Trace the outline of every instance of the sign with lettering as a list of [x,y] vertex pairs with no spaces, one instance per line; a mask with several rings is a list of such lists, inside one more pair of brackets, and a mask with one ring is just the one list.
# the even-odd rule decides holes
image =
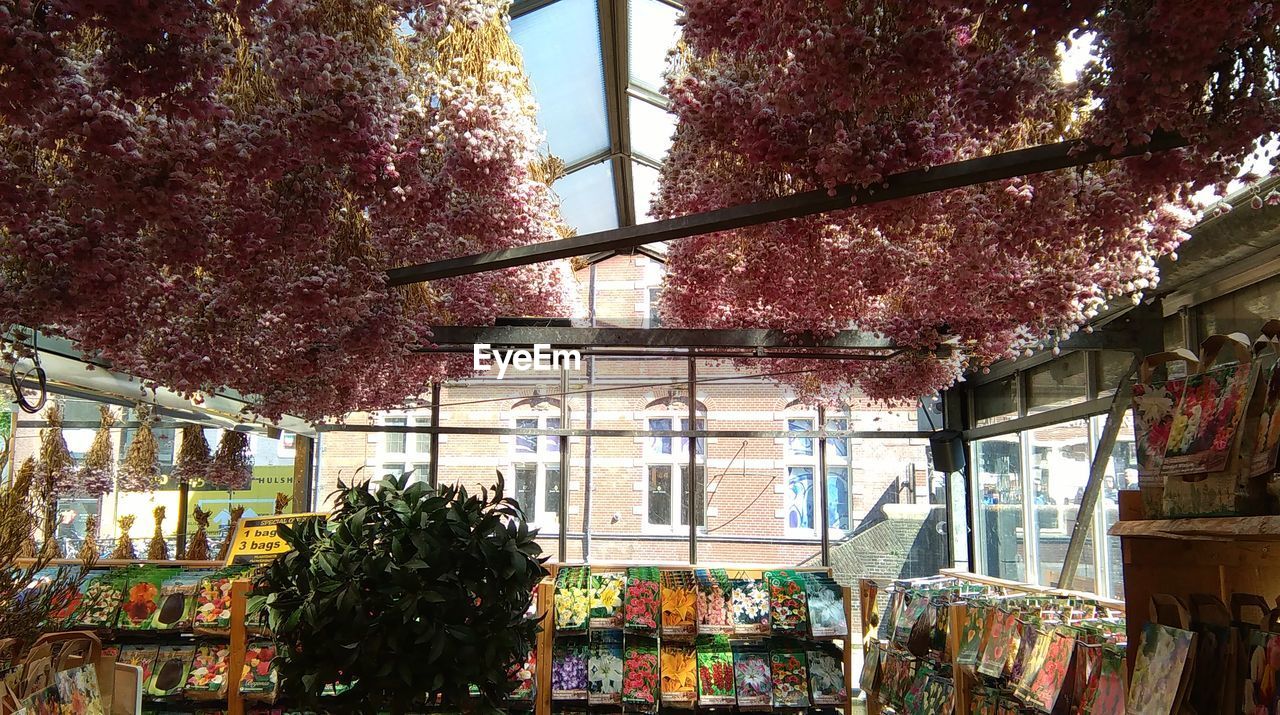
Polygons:
[[269,563],[278,555],[292,550],[278,534],[277,527],[282,524],[296,526],[310,519],[326,519],[328,514],[320,513],[303,513],[301,514],[287,514],[263,517],[244,518],[239,522],[227,555],[226,565],[244,565]]

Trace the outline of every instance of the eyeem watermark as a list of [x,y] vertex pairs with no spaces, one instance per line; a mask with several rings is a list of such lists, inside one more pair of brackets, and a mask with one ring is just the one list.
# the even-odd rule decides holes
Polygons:
[[523,349],[495,350],[488,344],[473,344],[473,368],[477,371],[488,371],[495,365],[498,371],[497,378],[503,379],[509,367],[518,371],[559,371],[562,367],[577,371],[581,366],[581,353],[577,350],[552,350],[550,344],[535,344],[532,351]]

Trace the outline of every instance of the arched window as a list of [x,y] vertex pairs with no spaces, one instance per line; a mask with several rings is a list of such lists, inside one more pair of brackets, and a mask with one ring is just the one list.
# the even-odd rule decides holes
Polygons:
[[[787,404],[783,427],[789,432],[797,435],[785,438],[784,453],[784,507],[786,532],[794,536],[812,536],[818,533],[820,522],[819,493],[819,438],[802,433],[812,433],[824,428],[828,433],[850,430],[848,410],[828,410],[824,424],[819,425],[817,409],[797,401]],[[852,469],[849,439],[845,436],[828,434],[826,438],[826,502],[828,527],[831,534],[838,538],[851,529],[850,510],[850,482]]]
[[[563,483],[560,460],[560,438],[555,436],[517,433],[512,437],[510,478],[507,485],[507,492],[520,506],[527,520],[544,529],[558,529],[561,494]],[[560,399],[535,395],[514,403],[511,413],[511,426],[518,430],[557,429],[561,427]]]
[[[689,437],[652,434],[645,439],[645,496],[643,530],[649,533],[685,533],[689,523],[688,509],[690,490],[694,490],[694,510],[698,526],[706,527],[705,505],[706,499],[705,468],[706,440],[699,438],[694,443],[696,462],[693,473],[689,472]],[[688,417],[688,396],[673,394],[649,402],[646,406],[645,428],[651,432],[667,432],[706,428],[706,404],[696,402],[696,424],[691,426]]]

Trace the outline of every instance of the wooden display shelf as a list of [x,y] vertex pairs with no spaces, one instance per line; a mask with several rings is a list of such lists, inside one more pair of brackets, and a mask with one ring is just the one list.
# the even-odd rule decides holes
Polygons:
[[1121,521],[1115,523],[1108,532],[1111,536],[1184,540],[1211,541],[1280,541],[1280,515],[1267,516],[1217,517]]

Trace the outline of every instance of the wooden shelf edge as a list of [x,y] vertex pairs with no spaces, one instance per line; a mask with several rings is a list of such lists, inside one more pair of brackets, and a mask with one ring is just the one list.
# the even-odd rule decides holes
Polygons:
[[1111,536],[1180,540],[1227,541],[1280,541],[1280,515],[1266,516],[1217,517],[1150,520],[1118,521],[1107,531]]

